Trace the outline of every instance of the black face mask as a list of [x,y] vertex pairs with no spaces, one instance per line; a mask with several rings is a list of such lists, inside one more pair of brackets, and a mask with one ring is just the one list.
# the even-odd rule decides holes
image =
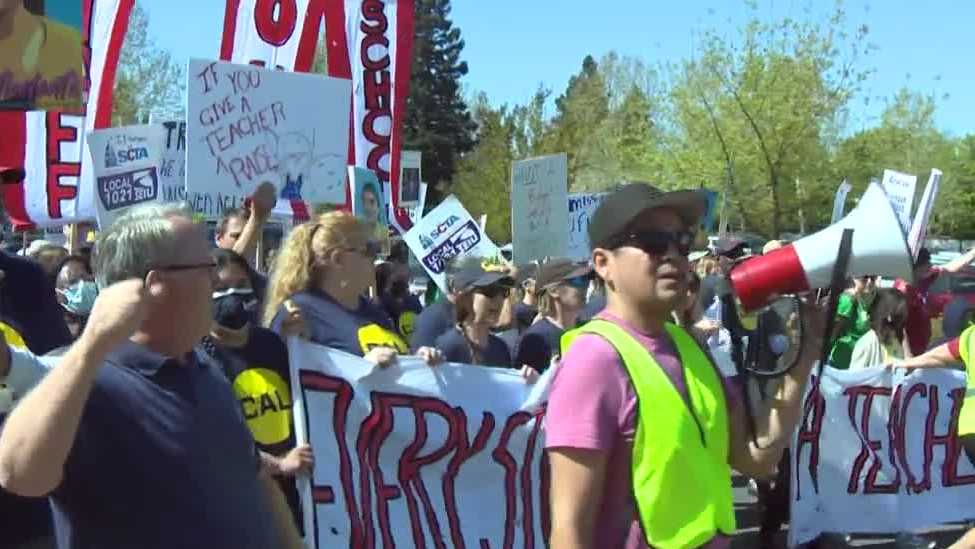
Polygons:
[[406,297],[409,291],[409,287],[407,282],[402,280],[398,280],[393,282],[390,286],[389,292],[392,297],[397,298],[401,298]]
[[248,324],[256,321],[258,302],[251,289],[233,289],[214,293],[213,300],[214,319],[216,323],[223,327],[235,330],[239,330]]

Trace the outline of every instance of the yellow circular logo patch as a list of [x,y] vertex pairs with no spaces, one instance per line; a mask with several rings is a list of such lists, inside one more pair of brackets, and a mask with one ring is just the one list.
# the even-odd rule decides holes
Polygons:
[[244,370],[233,380],[233,388],[241,405],[244,416],[256,442],[263,445],[271,445],[283,442],[289,439],[291,435],[292,411],[292,400],[288,385],[278,373],[270,369],[257,367]]
[[376,347],[388,347],[394,349],[399,353],[404,354],[408,352],[408,347],[400,336],[376,324],[369,324],[359,328],[358,333],[358,338],[363,354],[367,353],[372,349]]

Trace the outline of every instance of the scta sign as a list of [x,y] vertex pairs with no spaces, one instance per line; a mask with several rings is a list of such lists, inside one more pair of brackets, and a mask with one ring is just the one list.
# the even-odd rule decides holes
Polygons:
[[436,226],[428,235],[420,235],[419,239],[421,245],[425,250],[433,246],[437,238],[449,230],[460,218],[456,215],[452,215],[441,223]]

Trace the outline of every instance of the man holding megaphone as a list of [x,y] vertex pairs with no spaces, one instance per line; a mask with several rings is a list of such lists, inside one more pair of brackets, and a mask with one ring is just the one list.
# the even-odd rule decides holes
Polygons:
[[[589,228],[593,268],[606,287],[607,307],[592,322],[563,336],[563,357],[553,385],[546,416],[546,439],[551,469],[551,547],[555,549],[600,547],[727,548],[736,529],[731,482],[732,468],[750,477],[771,477],[797,423],[806,380],[820,352],[823,327],[823,311],[804,302],[802,309],[803,339],[798,359],[752,422],[748,420],[738,388],[723,379],[710,359],[689,334],[670,322],[671,314],[687,296],[689,246],[707,204],[704,195],[694,191],[664,193],[644,183],[623,186],[606,198],[592,218]],[[762,306],[754,295],[750,305]]]

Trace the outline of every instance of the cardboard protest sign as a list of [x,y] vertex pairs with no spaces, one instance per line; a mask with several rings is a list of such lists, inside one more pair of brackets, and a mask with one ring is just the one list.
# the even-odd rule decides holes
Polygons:
[[937,169],[933,169],[925,188],[911,227],[908,237],[908,242],[914,258],[916,259],[923,245],[924,240],[926,236],[931,214],[940,188],[940,181],[943,173]]
[[250,196],[260,183],[268,181],[275,185],[279,198],[315,204],[345,204],[346,166],[349,132],[348,99],[350,92],[349,81],[315,75],[268,70],[253,66],[192,59],[189,66],[187,96],[187,132],[186,187],[189,192]]
[[883,176],[882,185],[901,223],[905,236],[910,229],[911,223],[911,215],[917,179],[915,175],[906,174],[891,170],[884,170]]
[[[422,218],[425,206],[427,189],[427,184],[420,181],[419,188],[419,201],[412,205],[407,206],[403,208],[407,213],[412,226]],[[396,209],[390,200],[388,211],[387,211],[390,221],[394,218]],[[392,195],[392,187],[388,182],[384,184],[384,193],[391,198]]]
[[400,171],[400,185],[399,189],[400,193],[399,202],[400,207],[406,208],[419,202],[420,198],[421,171],[422,153],[418,151],[402,151],[401,156]]
[[63,1],[42,3],[13,0],[0,12],[0,25],[11,29],[0,41],[0,109],[81,111],[84,85],[82,34],[82,2]]
[[591,256],[590,245],[588,235],[588,228],[591,217],[608,193],[577,193],[568,195],[569,224],[568,235],[568,248],[567,257],[577,260],[588,260]]
[[[226,212],[243,207],[247,197],[242,194],[229,193],[187,192],[185,184],[186,138],[186,123],[182,121],[168,121],[161,124],[165,131],[165,137],[159,173],[161,193],[160,199],[165,202],[176,202],[185,203],[196,214],[208,221],[218,221]],[[272,213],[272,218],[291,218],[293,214],[291,203],[287,200],[279,199]]]
[[157,201],[160,195],[159,176],[165,132],[163,127],[158,125],[139,125],[96,130],[88,133],[87,138],[88,151],[91,156],[96,192],[96,211],[99,227],[105,230],[126,208],[146,202]]
[[822,532],[894,533],[915,531],[944,523],[971,519],[970,503],[975,497],[975,469],[956,436],[957,422],[966,391],[965,373],[951,370],[918,370],[906,376],[904,371],[878,367],[851,371],[824,368],[822,380],[807,383],[803,418],[793,440],[791,460],[791,492],[790,547],[812,540]]
[[455,196],[451,195],[425,216],[410,230],[404,236],[404,240],[423,266],[427,273],[442,291],[446,292],[445,269],[448,261],[459,255],[468,255],[487,258],[497,258],[500,252],[496,245],[491,241],[478,224]]
[[543,518],[548,507],[542,421],[539,409],[553,375],[546,375],[533,385],[526,384],[516,371],[450,363],[432,369],[417,358],[401,357],[394,368],[378,369],[361,358],[293,338],[289,342],[294,402],[294,423],[297,442],[311,444],[317,461],[310,479],[299,480],[307,545],[311,548],[394,546],[424,547],[544,547]]
[[525,264],[548,256],[555,257],[567,256],[570,238],[566,229],[569,223],[567,183],[567,156],[562,154],[542,157],[515,162],[512,167],[512,182],[511,186],[513,258],[516,264]]

